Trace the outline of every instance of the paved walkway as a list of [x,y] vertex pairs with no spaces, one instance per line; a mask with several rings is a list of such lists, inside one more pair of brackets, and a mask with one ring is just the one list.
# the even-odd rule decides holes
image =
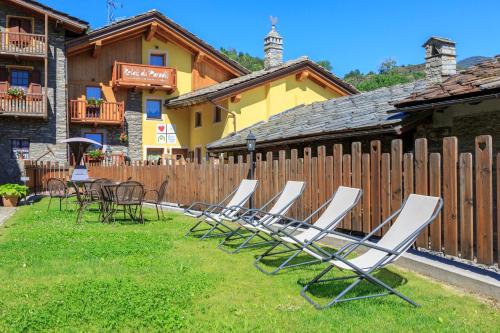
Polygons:
[[16,208],[4,207],[0,207],[0,226],[15,212]]

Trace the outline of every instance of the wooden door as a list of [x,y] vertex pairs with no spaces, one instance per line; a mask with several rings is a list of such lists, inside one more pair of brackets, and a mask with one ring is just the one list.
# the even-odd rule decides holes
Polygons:
[[13,17],[9,18],[8,27],[10,33],[9,36],[9,40],[10,42],[20,46],[25,47],[30,43],[30,37],[25,35],[17,35],[20,34],[32,34],[32,20],[25,18],[21,18]]

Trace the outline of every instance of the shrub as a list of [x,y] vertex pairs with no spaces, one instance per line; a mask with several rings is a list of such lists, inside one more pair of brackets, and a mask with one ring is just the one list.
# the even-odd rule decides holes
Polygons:
[[28,187],[24,185],[14,184],[5,184],[0,186],[0,196],[4,197],[11,196],[12,196],[20,198],[26,196],[28,192]]

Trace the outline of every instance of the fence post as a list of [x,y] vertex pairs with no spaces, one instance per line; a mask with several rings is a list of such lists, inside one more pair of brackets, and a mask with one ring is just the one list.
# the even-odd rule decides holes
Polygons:
[[493,223],[492,200],[492,138],[488,135],[476,136],[475,143],[476,167],[476,192],[477,236],[477,256],[480,263],[490,265],[493,261]]
[[458,256],[458,230],[457,189],[457,173],[458,143],[456,137],[447,137],[443,139],[443,193],[444,205],[443,209],[444,247],[446,253],[454,256]]

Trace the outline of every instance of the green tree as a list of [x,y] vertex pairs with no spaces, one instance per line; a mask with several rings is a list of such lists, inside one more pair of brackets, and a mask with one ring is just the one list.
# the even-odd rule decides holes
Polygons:
[[386,58],[381,64],[379,68],[379,73],[381,73],[381,74],[389,72],[396,67],[396,60],[392,58]]
[[264,61],[262,58],[251,56],[250,54],[236,51],[235,49],[227,49],[220,47],[220,51],[231,59],[237,62],[243,66],[251,71],[256,71],[260,70],[264,68]]
[[324,68],[329,71],[332,71],[332,66],[329,60],[318,60],[320,61],[316,61],[316,63]]

